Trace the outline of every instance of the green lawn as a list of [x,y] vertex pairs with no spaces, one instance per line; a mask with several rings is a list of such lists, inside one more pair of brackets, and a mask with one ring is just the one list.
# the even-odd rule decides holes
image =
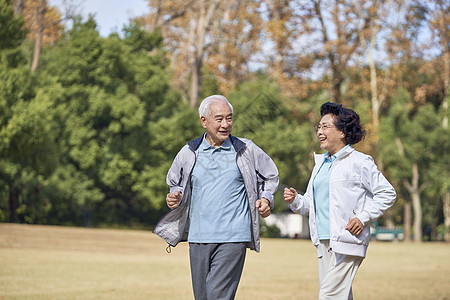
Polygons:
[[[138,299],[193,299],[191,288],[187,243],[179,244],[170,254],[165,252],[166,244],[149,231],[70,228],[66,227],[7,224],[0,224],[0,299]],[[353,286],[355,299],[417,299],[450,300],[450,244],[436,243],[411,244],[372,242],[366,259],[358,272]],[[262,239],[261,253],[248,252],[242,280],[236,299],[317,299],[318,293],[316,251],[309,240]]]

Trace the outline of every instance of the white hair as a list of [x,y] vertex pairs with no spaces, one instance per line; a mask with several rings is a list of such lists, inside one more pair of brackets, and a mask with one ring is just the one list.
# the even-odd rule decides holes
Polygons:
[[201,119],[202,116],[206,118],[210,115],[210,107],[211,103],[218,102],[222,102],[228,105],[232,113],[233,113],[233,108],[231,104],[224,96],[220,95],[213,95],[204,99],[201,103],[198,110],[199,110],[199,115]]

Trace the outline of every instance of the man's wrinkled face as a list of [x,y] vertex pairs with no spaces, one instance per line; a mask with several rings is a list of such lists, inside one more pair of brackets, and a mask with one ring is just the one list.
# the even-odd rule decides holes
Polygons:
[[209,105],[210,113],[207,117],[202,116],[201,118],[202,126],[207,130],[206,139],[211,145],[215,147],[219,147],[229,136],[231,132],[233,124],[232,113],[231,109],[226,103],[219,101],[213,102]]

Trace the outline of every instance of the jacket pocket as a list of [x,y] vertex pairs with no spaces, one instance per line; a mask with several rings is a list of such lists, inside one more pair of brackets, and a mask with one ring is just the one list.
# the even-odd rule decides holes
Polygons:
[[356,244],[363,245],[369,245],[370,227],[368,226],[364,227],[363,231],[358,235],[356,236],[352,234],[347,230],[346,230],[344,225],[344,227],[338,234],[336,238],[336,241],[340,242]]

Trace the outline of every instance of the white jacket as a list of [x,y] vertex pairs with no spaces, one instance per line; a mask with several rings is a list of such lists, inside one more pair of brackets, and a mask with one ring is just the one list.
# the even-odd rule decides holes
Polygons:
[[[333,252],[342,254],[365,257],[370,238],[370,223],[381,217],[395,202],[396,194],[393,187],[378,169],[371,157],[355,150],[351,145],[341,153],[333,163],[330,176],[329,197],[330,239],[330,246]],[[308,184],[307,190],[304,195],[298,195],[291,205],[291,210],[302,215],[309,215],[309,222],[311,239],[318,251],[318,257],[322,256],[320,248],[315,216],[313,193],[313,179],[318,171],[324,159],[325,154],[315,155],[315,166]],[[363,231],[357,236],[352,235],[345,227],[354,216],[358,218],[364,225]]]

